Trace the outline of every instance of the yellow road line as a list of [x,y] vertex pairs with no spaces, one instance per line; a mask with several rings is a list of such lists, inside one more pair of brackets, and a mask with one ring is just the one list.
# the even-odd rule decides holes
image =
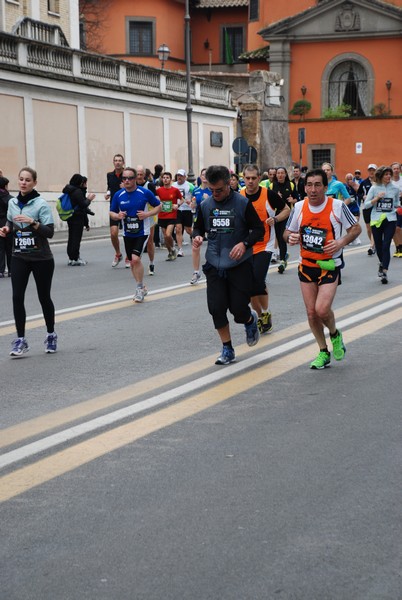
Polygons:
[[[22,441],[34,436],[79,420],[102,410],[139,397],[144,394],[149,393],[154,394],[158,389],[173,384],[177,384],[189,377],[194,377],[198,373],[210,368],[215,359],[215,354],[192,362],[163,373],[156,374],[146,379],[102,395],[69,406],[15,425],[0,431],[0,448]],[[350,315],[376,303],[380,303],[402,293],[402,285],[384,290],[373,297],[361,299],[335,311],[337,320],[346,315]],[[305,321],[261,338],[257,349],[264,349],[290,337],[295,337],[304,333],[309,330],[307,325]],[[240,358],[257,350],[244,344],[236,348],[236,354]]]
[[[86,317],[114,310],[128,308],[137,308],[141,305],[135,303],[131,300],[123,300],[100,306],[90,307],[66,313],[56,315],[56,322],[58,323],[80,318]],[[190,286],[181,288],[158,293],[147,297],[147,303],[157,300],[168,298],[187,293],[194,293],[197,287],[188,285]],[[42,317],[39,318],[26,323],[26,329],[31,330],[40,327],[42,327],[44,322]],[[0,336],[3,336],[15,333],[15,325],[8,325],[0,328]]]
[[[192,416],[263,383],[287,373],[306,363],[306,355],[317,347],[315,343],[269,363],[269,369],[265,364],[247,373],[240,375],[182,401],[139,419],[113,429],[19,469],[0,478],[0,502],[5,501],[77,468],[148,435]],[[402,319],[402,309],[398,308],[373,320],[369,327],[364,323],[348,330],[348,342],[373,334],[381,329]]]

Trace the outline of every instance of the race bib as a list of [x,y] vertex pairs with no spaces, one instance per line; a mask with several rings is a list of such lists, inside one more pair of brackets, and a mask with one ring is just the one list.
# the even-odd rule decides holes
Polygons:
[[324,247],[327,235],[327,229],[315,228],[308,226],[303,226],[301,229],[302,248],[308,251],[318,253],[324,253]]
[[209,223],[210,231],[213,232],[222,234],[231,233],[234,231],[235,219],[234,210],[224,210],[214,209],[211,213],[209,217]]
[[173,202],[171,201],[162,201],[162,212],[171,212],[173,208]]
[[15,232],[14,239],[14,253],[30,253],[38,251],[37,237],[33,231],[23,231],[19,230]]
[[127,216],[125,220],[126,224],[126,231],[132,233],[138,233],[140,229],[140,222],[138,217],[131,217]]
[[386,197],[379,199],[377,202],[377,210],[383,212],[392,212],[393,206],[393,199],[391,198],[384,198]]

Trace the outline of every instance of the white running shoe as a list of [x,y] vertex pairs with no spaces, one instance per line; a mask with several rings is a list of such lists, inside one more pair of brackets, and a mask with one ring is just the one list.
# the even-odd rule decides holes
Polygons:
[[197,285],[199,282],[201,278],[201,276],[199,272],[198,271],[194,271],[193,275],[190,281],[190,284],[193,285]]

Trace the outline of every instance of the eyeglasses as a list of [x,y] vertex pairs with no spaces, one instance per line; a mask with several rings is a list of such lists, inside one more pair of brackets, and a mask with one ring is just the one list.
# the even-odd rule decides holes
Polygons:
[[126,177],[123,176],[122,179],[122,181],[127,181],[125,180],[130,181],[135,179],[135,177],[134,176]]
[[226,187],[215,188],[210,187],[212,194],[220,194],[226,190],[228,188]]

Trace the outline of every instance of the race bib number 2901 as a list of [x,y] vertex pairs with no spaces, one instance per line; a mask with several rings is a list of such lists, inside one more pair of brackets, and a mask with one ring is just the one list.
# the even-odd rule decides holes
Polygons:
[[327,229],[316,228],[308,226],[303,226],[301,229],[301,236],[302,248],[308,251],[319,253],[323,253],[327,234]]
[[234,211],[230,210],[222,210],[214,209],[211,213],[209,217],[209,226],[211,232],[221,233],[232,233],[234,230],[235,218]]

